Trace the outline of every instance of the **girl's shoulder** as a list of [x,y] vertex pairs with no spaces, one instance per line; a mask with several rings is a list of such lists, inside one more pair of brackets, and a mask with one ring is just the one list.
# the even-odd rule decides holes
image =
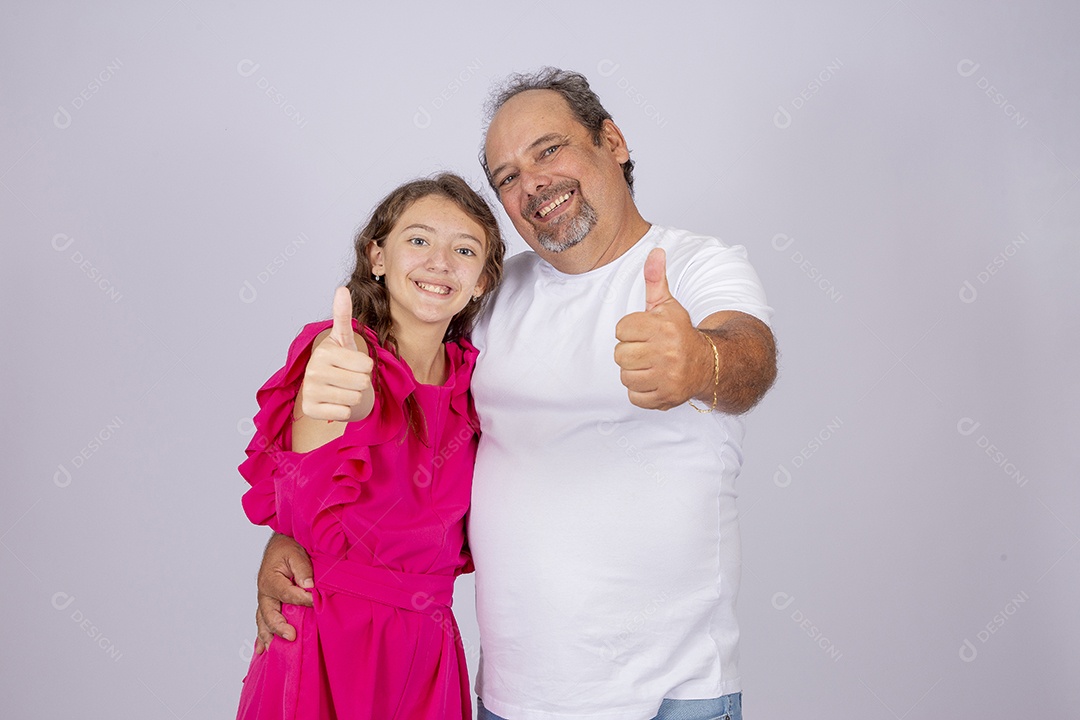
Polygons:
[[[294,340],[290,348],[290,357],[298,355],[306,350],[316,347],[329,335],[333,327],[333,322],[330,318],[310,323],[304,326]],[[365,326],[360,325],[353,319],[353,331],[354,341],[358,350],[370,356],[369,343],[376,343],[377,341],[373,332]]]

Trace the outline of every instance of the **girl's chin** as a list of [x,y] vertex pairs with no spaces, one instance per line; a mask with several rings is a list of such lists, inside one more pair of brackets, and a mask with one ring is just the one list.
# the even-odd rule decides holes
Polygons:
[[458,315],[467,305],[467,303],[455,309],[451,307],[443,307],[425,310],[420,308],[416,308],[405,313],[407,317],[416,322],[426,325],[448,325],[452,319]]

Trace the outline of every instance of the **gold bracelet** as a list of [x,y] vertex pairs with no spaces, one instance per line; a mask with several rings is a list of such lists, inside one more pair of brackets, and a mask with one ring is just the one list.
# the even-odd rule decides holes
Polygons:
[[711,408],[702,408],[695,405],[692,398],[688,400],[688,404],[699,413],[709,413],[715,411],[717,406],[718,398],[717,392],[719,383],[719,359],[717,346],[710,336],[705,332],[698,330],[699,333],[708,341],[712,348],[714,361],[713,393],[712,404]]

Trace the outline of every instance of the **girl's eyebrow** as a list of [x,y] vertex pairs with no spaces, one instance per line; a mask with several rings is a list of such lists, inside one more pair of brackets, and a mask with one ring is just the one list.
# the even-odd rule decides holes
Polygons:
[[[414,223],[402,229],[402,231],[407,231],[411,229],[421,229],[436,234],[437,231],[432,227],[419,223]],[[468,233],[458,233],[455,237],[469,239],[481,245],[483,244],[478,238]]]

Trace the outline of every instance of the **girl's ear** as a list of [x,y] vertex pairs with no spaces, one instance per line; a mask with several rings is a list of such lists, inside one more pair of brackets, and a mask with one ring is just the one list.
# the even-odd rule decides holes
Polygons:
[[385,275],[385,268],[383,262],[383,250],[377,243],[373,242],[368,245],[367,252],[369,261],[371,265],[373,274],[380,275]]

